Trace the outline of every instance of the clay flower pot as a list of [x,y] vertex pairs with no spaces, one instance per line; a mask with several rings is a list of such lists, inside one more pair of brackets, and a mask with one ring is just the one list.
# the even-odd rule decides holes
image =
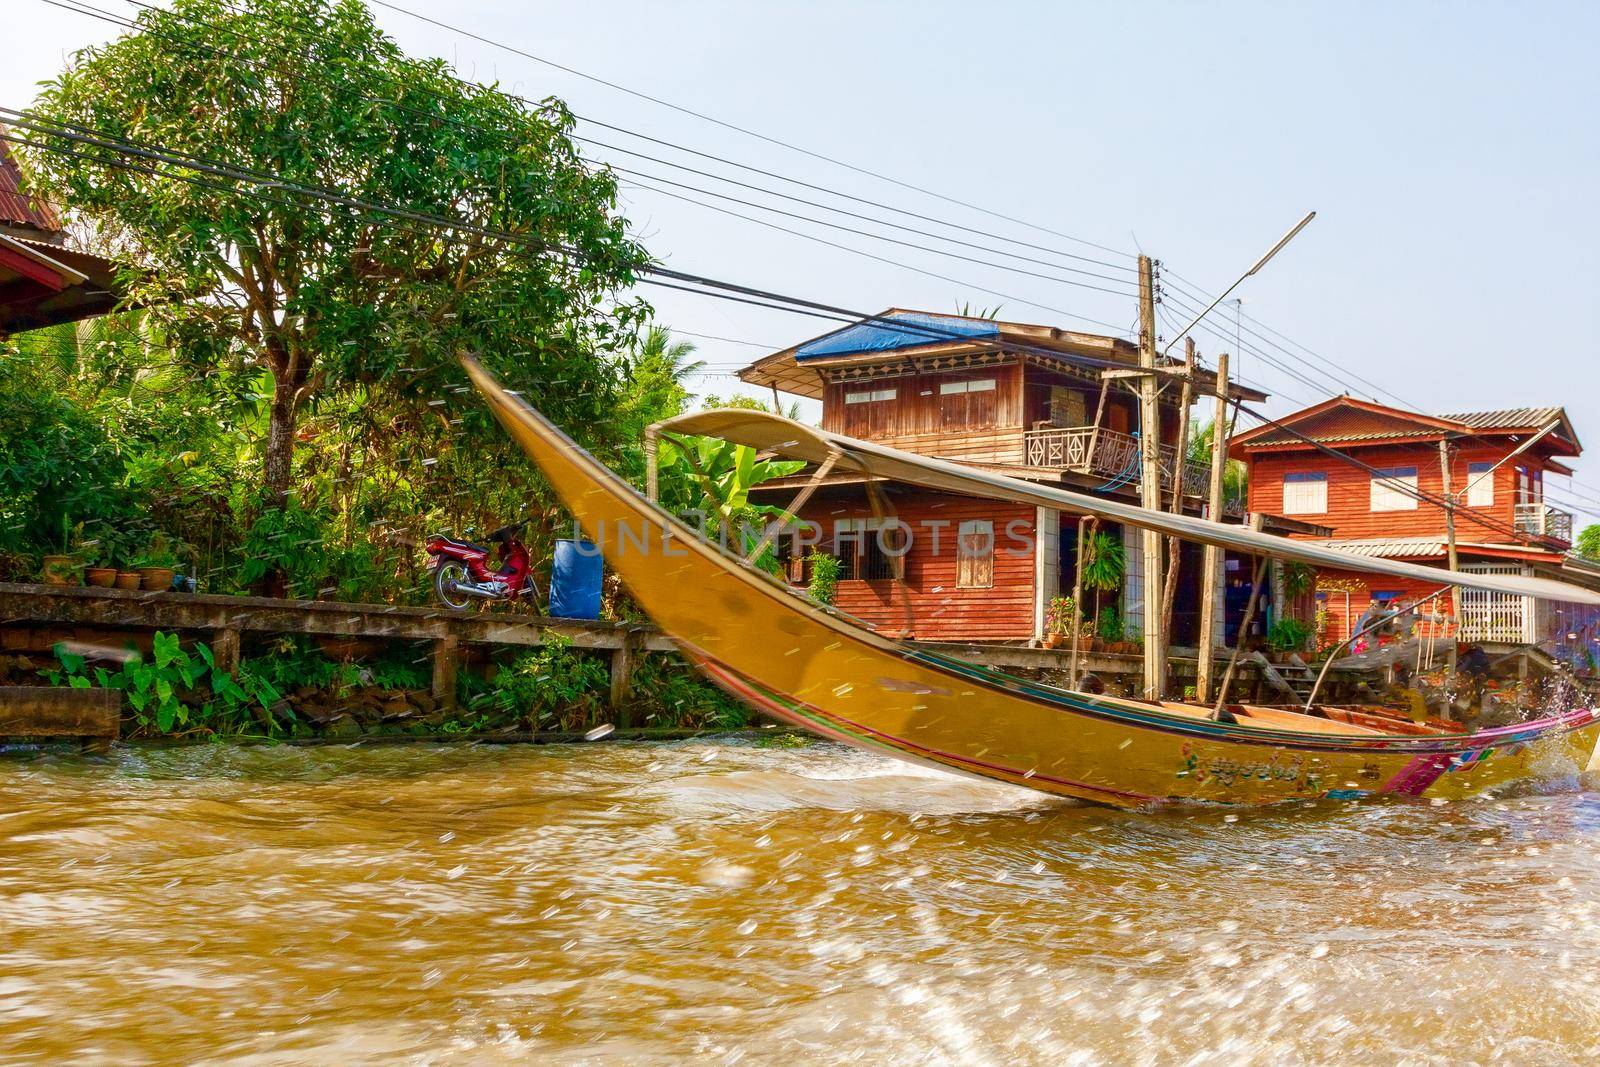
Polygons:
[[141,587],[142,575],[136,571],[123,571],[117,573],[114,585],[117,589],[128,590],[137,590]]
[[138,573],[142,576],[141,588],[148,591],[166,591],[171,589],[175,573],[175,568],[159,567],[143,567],[138,569]]
[[106,588],[112,587],[115,583],[118,573],[117,569],[113,567],[91,567],[86,570],[85,575],[87,584],[91,586]]
[[74,560],[70,555],[47,555],[42,558],[42,578],[47,584],[58,585],[76,584]]

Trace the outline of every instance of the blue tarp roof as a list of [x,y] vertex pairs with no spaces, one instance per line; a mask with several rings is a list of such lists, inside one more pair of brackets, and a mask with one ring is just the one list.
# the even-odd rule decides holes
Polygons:
[[914,312],[892,312],[878,318],[893,322],[875,321],[854,324],[800,346],[796,352],[797,360],[908,348],[957,339],[978,338],[998,338],[1000,334],[998,322]]

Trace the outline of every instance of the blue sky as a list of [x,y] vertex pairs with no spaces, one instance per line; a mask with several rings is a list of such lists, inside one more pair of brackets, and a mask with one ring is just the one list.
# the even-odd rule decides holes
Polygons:
[[[802,5],[680,3],[532,4],[485,0],[406,0],[418,12],[715,117],[1057,232],[1022,227],[790,151],[380,8],[378,19],[410,52],[444,55],[465,75],[534,96],[562,95],[580,115],[995,235],[963,239],[1123,279],[1129,251],[1146,250],[1190,290],[1220,291],[1307,209],[1319,218],[1240,293],[1253,352],[1236,347],[1231,308],[1209,319],[1227,340],[1201,332],[1202,356],[1238,350],[1245,377],[1275,393],[1276,413],[1345,389],[1434,412],[1563,403],[1592,448],[1600,450],[1600,371],[1597,360],[1600,207],[1597,203],[1600,4],[1067,4],[829,3]],[[1135,315],[1131,298],[959,261],[723,202],[719,205],[956,280],[940,280],[632,187],[625,207],[654,253],[672,266],[857,309],[1003,304],[1002,317],[1100,330],[1085,319],[1129,326]],[[106,25],[29,0],[7,0],[17,41],[0,76],[0,102],[14,107],[75,48],[109,34]],[[679,330],[778,347],[826,330],[828,323],[660,290],[649,291],[662,319]],[[856,226],[856,222],[594,147],[591,155],[729,194]],[[583,135],[813,198],[813,194],[580,123]],[[692,337],[711,369],[705,391],[734,390],[729,372],[762,348]],[[1551,483],[1559,505],[1600,515],[1600,464],[1580,463],[1579,484]],[[1169,330],[1191,317],[1172,303],[1163,308]],[[1106,260],[1111,269],[1062,257],[1062,252]],[[917,236],[866,225],[873,232],[929,244]],[[1038,244],[1049,253],[1000,242],[1000,236]],[[994,252],[949,248],[992,260]]]

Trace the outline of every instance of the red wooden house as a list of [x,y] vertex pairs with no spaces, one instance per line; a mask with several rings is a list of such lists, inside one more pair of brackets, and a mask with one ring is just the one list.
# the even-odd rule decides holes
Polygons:
[[[876,317],[770,354],[739,372],[745,382],[822,401],[823,428],[1020,477],[1136,501],[1139,494],[1137,398],[1126,386],[1103,378],[1101,362],[1137,366],[1137,347],[1125,340],[1037,325],[892,309]],[[909,486],[865,486],[850,476],[831,476],[800,513],[821,539],[819,548],[843,563],[836,605],[892,635],[938,640],[1028,640],[1043,637],[1051,598],[1072,592],[1078,519],[1051,510],[940,494]],[[1186,510],[1197,513],[1209,472],[1178,457],[1178,391],[1172,387],[1161,399],[1164,489],[1183,467]],[[1127,571],[1121,588],[1107,597],[1133,631],[1143,630],[1138,538],[1113,525],[1103,529],[1126,544]],[[1179,643],[1197,632],[1198,562],[1185,567],[1173,623]],[[763,499],[780,504],[807,478],[803,475],[761,487]],[[798,560],[810,549],[790,538],[782,552]]]
[[[1370,557],[1394,558],[1447,567],[1447,508],[1412,495],[1444,500],[1447,487],[1455,500],[1456,543],[1461,570],[1494,573],[1537,574],[1600,587],[1600,570],[1570,556],[1574,517],[1544,500],[1545,475],[1572,473],[1561,461],[1581,455],[1581,444],[1562,407],[1427,415],[1341,396],[1280,419],[1290,430],[1266,425],[1234,437],[1231,454],[1249,465],[1249,509],[1314,522],[1331,530],[1324,543]],[[1409,583],[1330,571],[1319,573],[1317,597],[1325,624],[1321,636],[1326,643],[1344,640],[1373,601],[1416,600],[1435,592],[1445,583]],[[1512,645],[1542,640],[1555,622],[1547,609],[1516,598],[1465,590],[1459,605],[1463,640]],[[1319,450],[1321,444],[1359,460],[1359,465]],[[1451,615],[1449,594],[1444,594],[1438,614]]]
[[21,175],[4,142],[0,139],[0,336],[101,315],[113,309],[119,298],[115,282],[116,266],[103,258],[73,248],[56,212],[48,205],[28,196],[22,185]]

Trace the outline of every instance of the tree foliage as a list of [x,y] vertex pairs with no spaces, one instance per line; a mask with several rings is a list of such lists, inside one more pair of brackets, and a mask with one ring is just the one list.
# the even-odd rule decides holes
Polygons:
[[1600,524],[1593,524],[1586,527],[1579,533],[1574,547],[1577,554],[1584,558],[1600,562]]
[[[264,370],[266,431],[259,482],[271,496],[290,491],[293,453],[304,412],[360,396],[400,423],[425,421],[429,405],[461,380],[452,356],[472,350],[547,412],[604,440],[634,331],[647,309],[617,296],[644,257],[615,211],[616,183],[610,172],[588,168],[570,138],[573,116],[555,99],[535,108],[459,81],[442,61],[409,58],[381,32],[359,0],[177,0],[139,13],[137,32],[79,53],[36,102],[37,115],[123,141],[152,145],[274,177],[279,188],[211,177],[201,186],[180,179],[204,176],[162,165],[155,174],[127,168],[119,152],[38,134],[46,146],[21,152],[28,178],[42,194],[66,204],[138,270],[127,275],[130,299],[144,303],[190,366],[204,372],[227,368]],[[458,221],[456,230],[409,222],[379,210],[317,201],[299,187],[328,190],[351,201]],[[487,418],[474,407],[445,438],[488,431]]]

